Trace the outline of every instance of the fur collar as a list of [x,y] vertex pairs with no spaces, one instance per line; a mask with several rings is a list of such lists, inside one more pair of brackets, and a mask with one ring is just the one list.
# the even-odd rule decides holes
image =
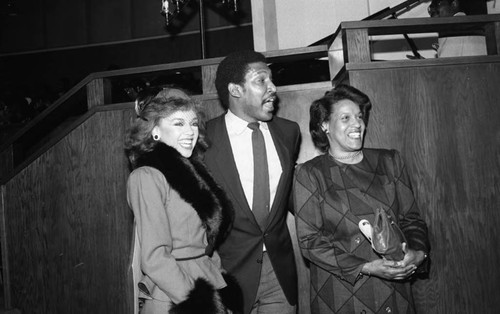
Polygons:
[[144,166],[148,166],[153,167],[161,171],[172,188],[179,193],[182,199],[188,203],[194,208],[201,220],[207,232],[207,239],[209,244],[207,248],[207,254],[211,255],[214,249],[220,244],[227,234],[232,224],[234,213],[233,209],[229,200],[224,192],[217,184],[202,162],[194,157],[189,159],[184,157],[173,148],[163,143],[158,143],[153,150],[141,156],[138,160],[137,167]]

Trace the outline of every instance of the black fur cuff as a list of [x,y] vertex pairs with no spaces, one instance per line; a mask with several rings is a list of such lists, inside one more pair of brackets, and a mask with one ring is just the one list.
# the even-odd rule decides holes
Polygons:
[[169,312],[171,314],[197,314],[201,313],[212,314],[226,314],[227,312],[216,289],[206,280],[202,278],[198,278],[195,282],[195,286],[190,292],[187,299],[179,303],[173,305]]
[[186,300],[172,306],[169,312],[171,314],[198,314],[202,313],[207,314],[225,314],[229,313],[238,314],[242,314],[243,304],[243,295],[240,287],[235,278],[227,274],[223,274],[224,279],[226,282],[227,286],[221,290],[217,290],[206,280],[202,278],[198,278],[195,282],[195,286],[190,292]]

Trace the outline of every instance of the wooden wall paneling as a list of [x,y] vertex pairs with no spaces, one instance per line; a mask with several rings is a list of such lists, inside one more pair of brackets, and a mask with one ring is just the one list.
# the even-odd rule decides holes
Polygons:
[[368,94],[374,105],[370,117],[365,146],[400,149],[407,163],[419,205],[429,228],[431,244],[431,271],[429,280],[418,280],[413,287],[418,309],[423,313],[490,313],[500,306],[500,273],[497,269],[497,262],[500,258],[499,230],[500,178],[500,125],[498,121],[500,114],[498,87],[500,83],[500,64],[464,64],[417,68],[383,69],[376,71],[350,71],[350,83]]
[[215,81],[216,73],[218,66],[218,64],[213,64],[215,65],[210,65],[202,66],[202,74],[203,94],[217,93],[217,91],[215,85]]
[[11,144],[9,147],[5,147],[4,150],[0,151],[0,178],[4,177],[13,170],[13,147]]
[[45,0],[43,0],[43,6],[44,18],[46,26],[45,32],[46,40],[45,48],[51,48],[67,46],[88,44],[88,32],[87,8],[86,1]]
[[131,313],[133,306],[133,301],[129,294],[130,289],[126,274],[129,266],[128,259],[132,233],[132,215],[126,202],[126,183],[128,171],[123,149],[124,120],[122,111],[106,111],[94,115],[6,184],[5,193],[5,218],[8,222],[6,229],[9,242],[9,254],[12,300],[14,305],[26,313]]
[[332,89],[331,82],[321,82],[317,83],[291,86],[280,88],[279,86],[277,92],[279,99],[279,109],[277,113],[278,116],[286,118],[296,122],[299,124],[301,131],[301,147],[297,163],[302,163],[316,156],[318,153],[313,144],[309,131],[309,110],[311,103],[315,100],[320,98],[328,91]]
[[99,43],[131,39],[132,35],[131,22],[132,22],[131,5],[131,0],[108,0],[104,1],[98,0],[87,0],[89,4],[89,43]]
[[191,97],[201,104],[201,110],[203,113],[203,119],[205,122],[219,116],[225,112],[225,110],[222,106],[216,94],[211,94],[207,95],[195,95]]
[[5,208],[5,185],[1,185],[0,188],[0,238],[1,260],[1,264],[2,268],[0,273],[2,281],[1,281],[3,293],[3,308],[8,309],[12,309],[10,278],[8,257],[9,255],[8,245],[6,231]]
[[[137,314],[136,309],[138,305],[139,300],[135,298],[136,296],[136,292],[135,288],[139,287],[134,287],[135,283],[134,281],[133,262],[134,252],[135,236],[134,234],[133,223],[130,234],[128,247],[129,247],[128,254],[126,257],[127,263],[126,281],[127,283],[126,289],[126,293],[123,297],[127,299],[128,308],[130,309],[129,313]],[[124,132],[122,135],[124,140],[128,130],[132,124],[133,120],[136,119],[136,115],[135,110],[132,108],[128,110],[123,110],[122,121],[124,128]],[[130,171],[128,159],[124,153],[126,160],[127,169],[126,174],[127,180],[130,173]],[[127,210],[129,211],[132,221],[134,220],[133,213],[127,202]],[[125,259],[125,256],[121,257]]]

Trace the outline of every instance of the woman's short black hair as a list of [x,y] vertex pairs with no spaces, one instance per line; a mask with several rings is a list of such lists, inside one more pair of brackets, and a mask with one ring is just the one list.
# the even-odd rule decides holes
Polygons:
[[329,120],[333,111],[333,106],[343,100],[350,100],[359,106],[365,123],[367,126],[370,110],[372,105],[368,96],[359,90],[351,86],[343,84],[341,84],[326,93],[323,97],[312,102],[310,109],[310,116],[309,129],[314,145],[323,153],[327,152],[330,146],[327,136],[322,126],[324,122],[330,121]]

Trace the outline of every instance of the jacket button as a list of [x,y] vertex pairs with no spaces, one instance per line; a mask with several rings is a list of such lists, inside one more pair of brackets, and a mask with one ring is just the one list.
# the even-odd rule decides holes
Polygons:
[[361,242],[361,239],[358,237],[355,238],[355,243],[358,244]]
[[386,313],[392,313],[392,309],[390,307],[386,307],[385,311],[386,309]]
[[259,258],[259,259],[256,260],[257,263],[262,264],[263,260]]

